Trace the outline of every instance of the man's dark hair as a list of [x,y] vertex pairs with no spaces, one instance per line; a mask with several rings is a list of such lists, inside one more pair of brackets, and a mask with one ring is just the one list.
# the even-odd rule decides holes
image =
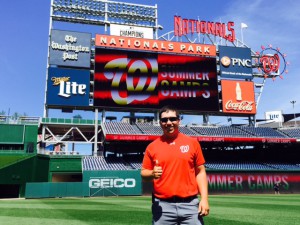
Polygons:
[[177,118],[180,119],[180,113],[177,109],[176,107],[169,105],[167,105],[163,107],[159,110],[159,119],[161,119],[161,117],[162,113],[171,111],[175,111],[176,115]]

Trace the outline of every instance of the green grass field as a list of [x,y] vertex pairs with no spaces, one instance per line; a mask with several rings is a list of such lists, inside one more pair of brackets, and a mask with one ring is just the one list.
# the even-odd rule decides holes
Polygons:
[[[151,224],[151,202],[150,197],[100,197],[98,198],[33,199],[29,200],[20,199],[12,200],[8,199],[4,200],[0,200],[0,225],[7,225],[17,224],[24,225],[28,224],[33,225],[39,224],[46,225],[65,225],[69,224],[73,225],[86,224],[117,225],[147,225]],[[300,224],[300,195],[283,195],[228,195],[210,196],[210,204],[211,212],[209,216],[205,218],[205,225],[283,225],[296,225]]]

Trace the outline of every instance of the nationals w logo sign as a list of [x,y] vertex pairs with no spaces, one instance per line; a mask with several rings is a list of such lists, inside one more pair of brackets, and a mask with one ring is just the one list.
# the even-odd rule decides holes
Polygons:
[[[157,82],[157,76],[148,77],[148,74],[158,74],[158,62],[154,59],[139,59],[117,58],[107,63],[104,67],[104,76],[109,80],[111,80],[111,94],[113,101],[119,105],[127,105],[131,103],[135,100],[139,101],[143,101],[149,98],[155,89]],[[125,85],[125,90],[120,87]],[[135,76],[138,74],[140,76]]]
[[280,67],[280,60],[278,54],[274,54],[273,56],[263,55],[260,59],[260,63],[262,64],[262,68],[265,73],[269,74],[273,72],[274,73],[278,72],[278,71]]
[[255,60],[257,61],[255,62],[259,64],[258,70],[263,72],[265,78],[271,77],[274,80],[276,76],[278,76],[283,79],[282,74],[284,73],[288,73],[288,71],[285,67],[290,63],[285,60],[286,54],[282,53],[281,53],[279,48],[273,48],[271,44],[267,47],[261,46],[262,50],[261,52],[257,52],[257,54],[259,58]]

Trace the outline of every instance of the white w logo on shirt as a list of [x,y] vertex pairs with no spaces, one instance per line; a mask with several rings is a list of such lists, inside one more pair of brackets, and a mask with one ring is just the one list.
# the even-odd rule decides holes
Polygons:
[[180,146],[180,149],[182,153],[187,153],[189,150],[189,145],[183,146],[184,145]]

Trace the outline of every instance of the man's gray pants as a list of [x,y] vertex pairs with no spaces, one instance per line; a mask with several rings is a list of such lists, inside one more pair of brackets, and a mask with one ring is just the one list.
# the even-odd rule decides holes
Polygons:
[[198,210],[199,202],[198,198],[196,198],[190,201],[186,202],[173,202],[161,200],[157,198],[153,199],[152,209],[152,213],[153,217],[152,222],[153,225],[204,225],[203,218],[199,215]]

